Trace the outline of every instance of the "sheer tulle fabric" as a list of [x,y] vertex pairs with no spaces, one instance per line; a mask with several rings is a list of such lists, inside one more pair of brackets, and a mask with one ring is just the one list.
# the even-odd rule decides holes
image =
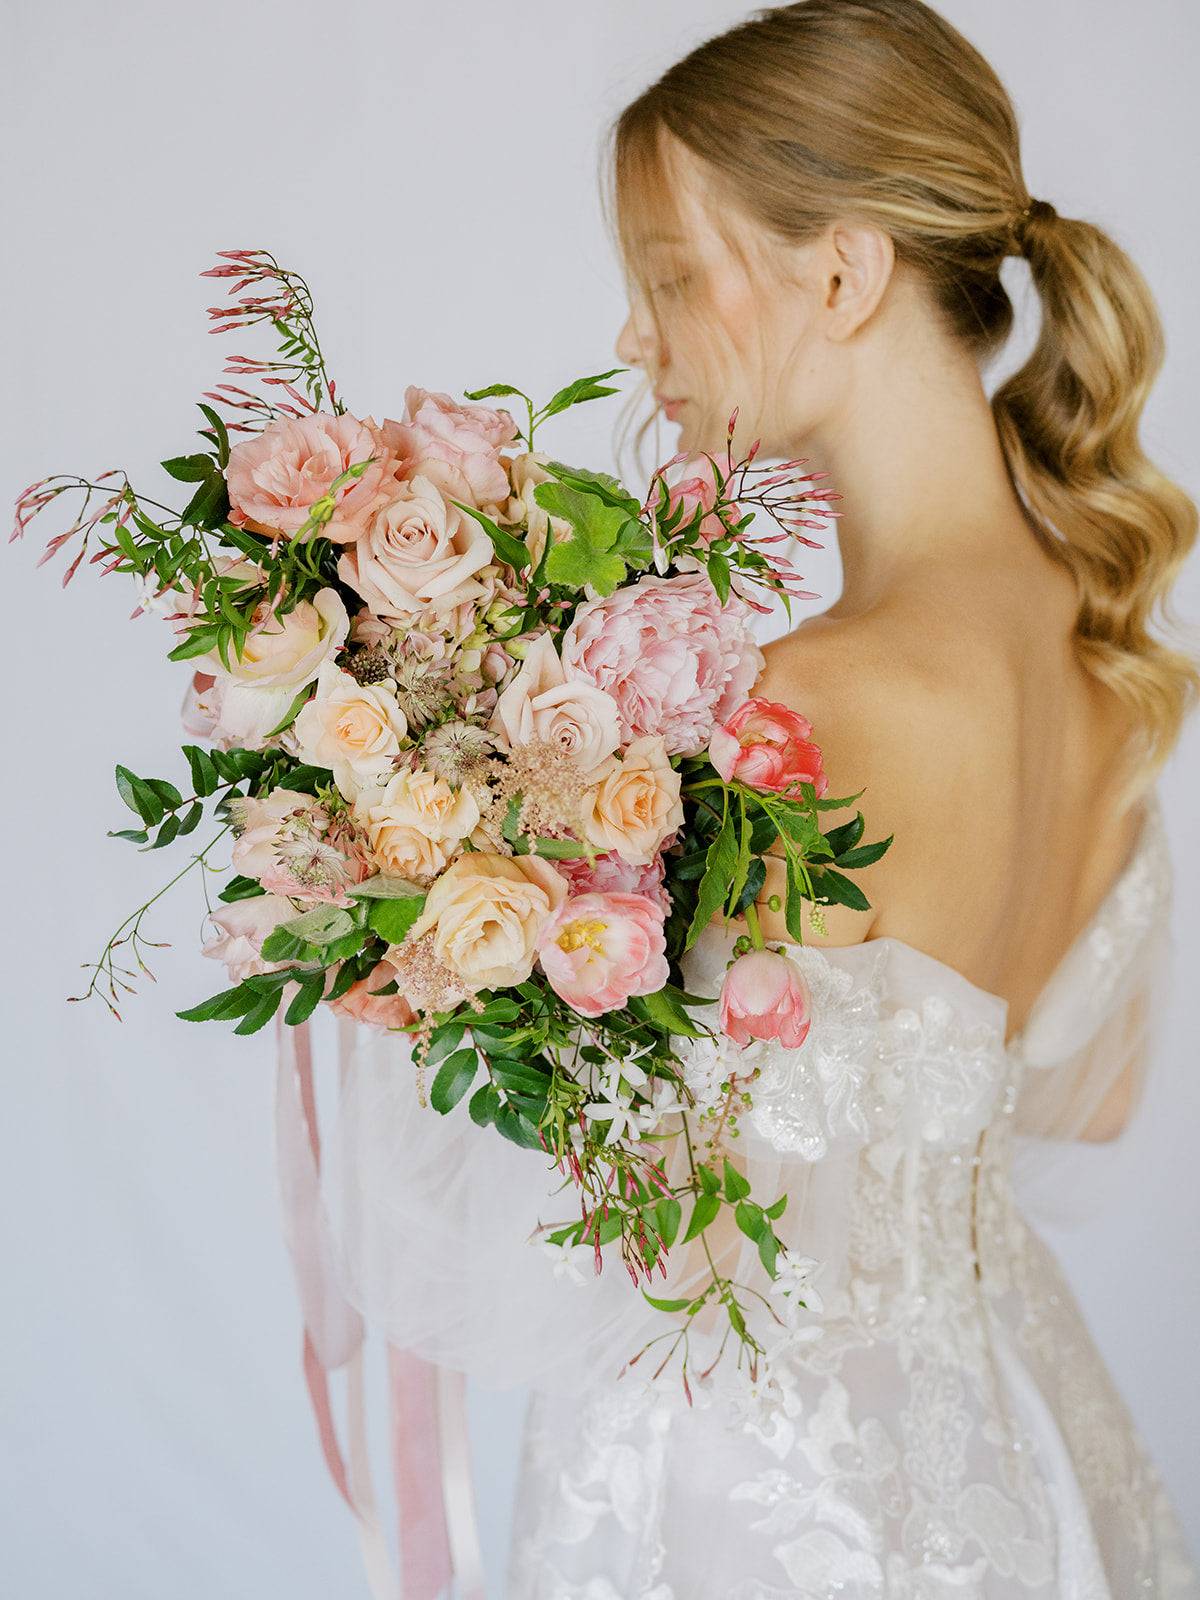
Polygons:
[[[1085,1128],[1124,1069],[1144,1075],[1149,1026],[1166,968],[1171,878],[1158,796],[1149,796],[1136,848],[1112,891],[1055,972],[1020,1035],[1004,1047],[1006,1002],[972,984],[953,968],[893,938],[842,948],[792,947],[814,995],[814,1026],[798,1052],[706,1041],[684,1045],[689,1075],[697,1083],[761,1057],[765,1070],[737,1144],[738,1163],[765,1204],[785,1190],[790,1198],[781,1234],[821,1263],[822,1294],[844,1283],[853,1194],[864,1149],[909,1169],[905,1192],[915,1204],[921,1166],[940,1152],[972,1150],[1006,1092],[1015,1108],[1018,1180],[1029,1179]],[[571,1274],[540,1245],[549,1227],[579,1215],[573,1188],[544,1156],[476,1129],[463,1102],[447,1117],[420,1103],[407,1039],[340,1019],[341,1105],[326,1181],[347,1295],[394,1344],[464,1371],[491,1388],[525,1385],[568,1392],[600,1374],[615,1378],[628,1358],[667,1327],[613,1259],[599,1276],[581,1254]],[[689,958],[688,983],[695,993],[717,994],[729,952],[726,935],[713,928]],[[710,1237],[720,1268],[744,1283],[766,1287],[754,1246],[733,1229]],[[655,1280],[655,1295],[687,1294],[705,1281],[708,1265],[695,1245],[672,1250],[668,1278]],[[703,1317],[693,1334],[693,1370],[718,1348],[724,1325]],[[661,1145],[670,1178],[687,1168],[681,1138]]]

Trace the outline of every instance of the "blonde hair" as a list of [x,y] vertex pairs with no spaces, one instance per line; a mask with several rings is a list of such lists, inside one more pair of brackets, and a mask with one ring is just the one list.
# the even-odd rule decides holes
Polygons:
[[1014,324],[1013,306],[999,273],[1007,254],[1025,253],[1043,306],[1039,338],[1026,363],[996,389],[991,405],[1011,479],[1029,509],[1039,542],[1075,576],[1079,598],[1074,638],[1081,665],[1125,702],[1135,727],[1127,801],[1150,785],[1174,746],[1200,686],[1197,658],[1151,635],[1153,617],[1176,629],[1167,596],[1197,534],[1197,504],[1147,458],[1137,437],[1141,414],[1164,357],[1163,328],[1147,281],[1126,253],[1101,228],[1031,199],[1022,179],[1016,113],[992,67],[954,27],[922,0],[801,0],[763,11],[694,49],[624,109],[608,131],[605,205],[630,281],[640,287],[658,321],[643,252],[644,223],[671,212],[670,137],[703,162],[717,229],[737,249],[736,216],[749,217],[770,237],[793,244],[819,236],[834,219],[851,215],[887,230],[897,259],[918,272],[944,325],[984,363],[1000,353]]

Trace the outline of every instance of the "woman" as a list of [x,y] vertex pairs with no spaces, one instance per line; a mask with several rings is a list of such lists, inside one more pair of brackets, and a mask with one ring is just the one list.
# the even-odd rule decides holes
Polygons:
[[[804,1050],[779,1050],[759,1084],[742,1159],[792,1192],[791,1233],[823,1261],[812,1318],[789,1329],[781,1379],[685,1404],[676,1392],[599,1380],[582,1394],[534,1399],[520,1481],[510,1595],[599,1600],[1018,1597],[1200,1596],[1172,1508],[1053,1261],[1012,1205],[1008,1176],[1013,1134],[1110,1140],[1128,1121],[1144,1065],[1169,911],[1169,871],[1153,783],[1198,685],[1195,663],[1147,632],[1196,534],[1195,506],[1142,455],[1137,422],[1163,353],[1160,327],[1145,282],[1117,245],[1089,223],[1061,217],[1024,188],[1014,110],[994,73],[962,36],[920,0],[804,0],[764,12],[693,51],[623,112],[614,128],[615,211],[634,301],[617,353],[645,374],[685,450],[720,451],[734,404],[738,444],[761,438],[763,456],[807,457],[839,490],[844,591],[832,609],[770,646],[759,693],[811,718],[835,795],[870,787],[871,828],[896,842],[861,878],[871,909],[834,908],[797,957],[813,993],[812,1035]],[[981,367],[1003,347],[1013,316],[1000,265],[1024,254],[1041,298],[1042,330],[1030,358],[988,401]],[[711,927],[695,951],[688,986],[715,993],[738,930]],[[769,881],[758,905],[768,939],[787,939]]]

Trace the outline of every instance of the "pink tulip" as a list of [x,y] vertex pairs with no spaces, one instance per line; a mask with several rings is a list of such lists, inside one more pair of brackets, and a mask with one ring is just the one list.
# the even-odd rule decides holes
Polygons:
[[665,953],[664,914],[661,905],[642,894],[593,892],[567,898],[548,922],[539,940],[538,951],[542,969],[555,992],[583,1016],[594,1016],[622,1007],[631,996],[656,992],[668,982],[669,970]]
[[785,791],[802,781],[812,782],[818,798],[829,788],[820,748],[811,741],[812,725],[805,717],[778,703],[752,697],[741,705],[711,736],[708,749],[710,761],[723,780],[775,792]]
[[750,951],[738,958],[728,970],[722,987],[719,1009],[721,1030],[737,1044],[744,1045],[753,1040],[776,1040],[785,1047],[796,1048],[803,1044],[811,1023],[811,997],[807,984],[795,963],[784,954],[764,949]]

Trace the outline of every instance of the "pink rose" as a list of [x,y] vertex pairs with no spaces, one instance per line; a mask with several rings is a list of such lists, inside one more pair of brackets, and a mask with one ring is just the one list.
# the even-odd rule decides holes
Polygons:
[[562,661],[567,673],[603,688],[617,703],[624,743],[644,735],[661,734],[669,754],[695,755],[706,746],[715,724],[744,698],[763,667],[763,655],[747,631],[748,607],[734,595],[723,607],[705,573],[686,573],[671,577],[647,576],[605,598],[581,605],[562,639]]
[[538,740],[555,746],[585,770],[594,769],[615,752],[620,742],[617,706],[611,695],[578,678],[567,679],[550,634],[541,634],[529,644],[521,668],[499,696],[490,729],[511,749]]
[[745,1045],[754,1040],[777,1040],[787,1048],[797,1048],[805,1041],[811,1021],[811,997],[807,984],[795,963],[782,953],[762,949],[750,951],[735,960],[725,976],[719,1001],[720,1029],[737,1044]]
[[395,467],[378,431],[348,414],[318,413],[297,419],[276,419],[253,438],[233,447],[225,470],[230,502],[230,523],[262,534],[294,537],[307,520],[312,506],[329,493],[333,480],[352,465],[376,457],[359,479],[348,482],[337,493],[336,511],[319,532],[339,544],[358,539],[386,486],[393,481]]
[[572,895],[579,896],[594,892],[601,893],[635,894],[650,899],[661,907],[665,916],[671,912],[671,898],[665,886],[665,864],[661,853],[645,864],[632,864],[614,852],[598,854],[590,865],[584,857],[556,861],[555,866],[567,882]]
[[339,998],[329,1002],[329,1010],[371,1025],[384,1028],[405,1028],[416,1019],[416,1013],[402,993],[384,995],[377,992],[389,984],[398,975],[396,969],[386,957],[378,962],[365,977],[357,981]]
[[713,733],[709,745],[709,760],[726,784],[735,781],[763,790],[782,792],[803,781],[812,783],[818,798],[826,793],[828,786],[820,748],[811,741],[812,725],[805,717],[778,703],[756,698],[748,700]]
[[[712,477],[694,476],[669,486],[669,512],[681,507],[683,513],[679,526],[686,526],[701,509],[707,513],[700,522],[699,535],[705,543],[729,536],[729,530],[713,509],[717,499],[716,484]],[[729,505],[726,512],[735,523],[740,515],[737,505]]]
[[445,615],[466,602],[479,600],[486,592],[477,575],[495,559],[491,541],[481,525],[451,502],[430,478],[420,473],[409,482],[396,486],[394,497],[376,511],[361,539],[338,559],[338,575],[365,600],[371,613],[401,628],[413,626],[431,614]]
[[396,428],[394,439],[402,446],[410,469],[424,462],[442,461],[461,473],[477,506],[502,505],[510,494],[509,478],[498,451],[519,436],[516,424],[509,412],[475,404],[457,404],[449,395],[409,385],[405,392],[406,409],[404,419]]
[[209,914],[209,920],[217,930],[216,936],[207,939],[202,948],[202,954],[222,961],[226,964],[230,980],[235,984],[252,975],[275,970],[286,963],[266,961],[261,956],[262,946],[267,936],[281,923],[295,918],[299,913],[287,899],[269,893],[237,901]]
[[668,980],[662,907],[642,895],[619,893],[589,893],[566,900],[547,924],[537,945],[541,966],[553,990],[581,1015],[594,1016],[622,1007],[631,996],[657,992]]

